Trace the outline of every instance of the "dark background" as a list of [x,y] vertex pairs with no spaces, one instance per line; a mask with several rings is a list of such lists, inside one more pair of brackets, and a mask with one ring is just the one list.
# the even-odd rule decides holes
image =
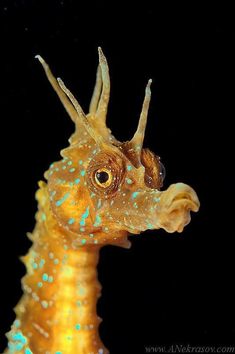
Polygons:
[[234,276],[234,198],[233,194],[234,180],[232,173],[234,166],[234,129],[232,125],[235,115],[234,93],[235,73],[235,27],[232,9],[219,6],[205,7],[166,4],[166,9],[157,2],[146,1],[141,4],[100,0],[87,2],[73,0],[55,1],[8,1],[0,3],[1,92],[0,96],[1,134],[1,185],[0,320],[1,353],[6,344],[4,333],[8,331],[14,318],[13,308],[22,294],[20,280],[26,271],[17,256],[27,253],[30,243],[25,234],[33,229],[36,204],[34,197],[38,181],[51,162],[59,158],[59,150],[67,145],[67,140],[73,129],[73,125],[46,79],[42,68],[34,58],[34,54],[41,54],[49,63],[55,74],[62,77],[86,111],[93,88],[97,63],[97,46],[101,46],[109,62],[112,88],[108,117],[108,122],[115,136],[121,140],[129,140],[136,128],[147,79],[153,77],[152,99],[145,141],[146,145],[161,156],[167,171],[165,187],[174,182],[183,181],[194,187],[201,201],[200,213],[192,215],[192,221],[182,234],[168,234],[162,230],[147,232],[138,236],[131,236],[132,246],[130,251],[109,246],[102,249],[99,267],[99,278],[104,289],[98,304],[98,313],[103,319],[100,329],[101,338],[112,354],[145,353],[145,347],[165,344],[216,345],[230,345],[235,343]]

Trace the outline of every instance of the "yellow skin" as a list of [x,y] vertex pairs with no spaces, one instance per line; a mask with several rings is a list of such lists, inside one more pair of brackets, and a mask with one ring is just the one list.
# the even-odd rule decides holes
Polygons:
[[15,309],[16,319],[7,335],[9,342],[9,346],[4,353],[83,354],[107,354],[108,350],[104,346],[99,338],[98,327],[100,320],[96,314],[96,303],[100,293],[100,285],[97,280],[96,266],[98,261],[100,248],[107,244],[113,244],[125,247],[131,247],[127,238],[130,233],[137,234],[145,230],[162,228],[169,232],[181,232],[190,220],[190,211],[198,211],[199,202],[196,194],[192,188],[182,183],[173,184],[165,191],[160,191],[164,176],[160,159],[147,149],[142,149],[150,97],[150,79],[146,88],[145,97],[137,130],[131,141],[122,143],[114,138],[105,123],[109,97],[110,86],[107,61],[99,47],[99,61],[96,84],[90,106],[89,114],[85,115],[78,103],[60,79],[56,80],[44,60],[37,56],[43,66],[49,80],[74,123],[76,128],[71,138],[69,147],[61,152],[63,159],[51,165],[45,176],[47,183],[41,181],[36,196],[38,203],[35,229],[28,237],[34,242],[28,254],[21,258],[28,270],[22,281],[24,294]]

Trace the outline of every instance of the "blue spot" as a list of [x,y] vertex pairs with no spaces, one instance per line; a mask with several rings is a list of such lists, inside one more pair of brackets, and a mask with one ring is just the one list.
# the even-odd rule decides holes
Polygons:
[[28,348],[25,349],[25,354],[33,354],[33,352]]
[[65,170],[67,166],[63,165],[65,166],[62,166],[62,169]]
[[95,195],[96,194],[92,192],[90,195],[92,199]]
[[147,224],[148,229],[154,229],[154,226],[150,223]]
[[153,200],[155,201],[153,202],[159,202],[160,201],[160,197],[156,198],[156,196]]
[[38,267],[38,266],[36,262],[32,262],[34,263],[32,265],[33,269],[37,269]]
[[132,195],[132,199],[135,199],[139,193],[140,192],[133,192]]
[[85,213],[83,214],[83,218],[87,218],[89,214],[89,205],[86,209]]
[[73,173],[76,169],[75,168],[72,168],[68,170],[70,171],[68,172]]
[[56,352],[54,353],[56,354],[62,354],[62,352],[58,351]]
[[85,176],[85,170],[83,170],[80,172],[81,176]]
[[45,221],[46,219],[46,214],[44,213],[42,213],[41,218],[42,221]]
[[76,324],[75,326],[76,330],[80,330],[81,329],[81,325],[80,324]]
[[13,324],[15,327],[15,328],[19,328],[20,324],[20,320],[16,319]]
[[65,194],[60,200],[56,201],[56,206],[61,206],[64,201],[69,197],[70,193],[69,192]]
[[33,352],[28,348],[26,348],[24,352],[24,354],[33,354]]
[[132,166],[131,165],[127,165],[127,170],[130,171],[132,170]]
[[38,284],[37,284],[40,289],[43,285],[43,283],[42,282],[38,282]]
[[12,337],[13,340],[18,341],[24,344],[26,344],[27,340],[26,339],[21,332],[16,332]]
[[45,260],[43,259],[41,259],[39,263],[39,268],[42,268],[45,263]]
[[128,184],[132,184],[133,182],[130,178],[126,178],[127,185]]
[[54,279],[53,276],[49,276],[48,281],[50,283],[52,283]]
[[81,227],[80,230],[82,232],[86,231],[85,230],[85,228]]
[[72,161],[68,161],[67,165],[68,163],[68,165],[72,165]]
[[72,225],[75,221],[75,219],[73,218],[71,218],[68,220],[68,224]]
[[87,243],[86,242],[86,239],[82,239],[81,242],[83,244]]
[[48,279],[48,274],[46,273],[45,272],[42,276],[42,280],[45,281],[49,280]]
[[19,350],[23,349],[24,345],[25,344],[19,343],[17,343],[15,347],[16,351],[21,351]]
[[81,183],[80,182],[80,179],[78,178],[76,179],[75,179],[74,183],[77,184]]
[[96,227],[100,225],[101,223],[101,217],[98,215],[96,215],[96,217],[94,225]]
[[82,216],[81,217],[80,225],[83,226],[85,226],[85,220],[89,215],[89,205],[86,209],[86,210]]
[[81,160],[79,160],[79,164],[82,165],[83,163],[83,161]]

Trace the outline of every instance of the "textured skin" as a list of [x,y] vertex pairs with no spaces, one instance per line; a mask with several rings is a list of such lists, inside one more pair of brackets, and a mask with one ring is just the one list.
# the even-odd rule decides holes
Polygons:
[[33,233],[28,235],[33,244],[27,255],[21,258],[28,270],[22,281],[24,294],[15,309],[16,319],[7,335],[9,343],[5,353],[35,354],[39,353],[54,354],[100,354],[109,352],[99,340],[98,327],[100,320],[96,314],[97,299],[100,295],[100,285],[97,280],[96,266],[98,261],[100,248],[106,244],[114,244],[124,247],[131,247],[127,237],[129,233],[137,234],[147,229],[163,228],[169,232],[181,232],[190,219],[190,210],[197,211],[199,207],[199,201],[192,188],[182,183],[172,185],[164,192],[159,191],[163,181],[160,159],[149,150],[142,147],[150,98],[150,80],[147,86],[144,102],[137,131],[131,141],[122,143],[114,138],[105,123],[110,87],[107,62],[99,47],[99,61],[96,84],[90,107],[90,113],[85,115],[79,105],[60,79],[56,81],[43,59],[38,55],[48,78],[75,125],[75,132],[70,139],[70,146],[62,151],[62,159],[52,164],[45,174],[47,183],[41,181],[36,196],[38,203],[38,211],[36,215],[36,225]]

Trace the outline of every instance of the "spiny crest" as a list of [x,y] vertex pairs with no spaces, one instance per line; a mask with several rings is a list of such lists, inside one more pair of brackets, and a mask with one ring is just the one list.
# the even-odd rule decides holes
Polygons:
[[71,145],[84,143],[92,140],[99,146],[113,146],[123,146],[123,152],[132,157],[132,160],[136,161],[136,165],[141,165],[141,154],[145,132],[147,118],[151,95],[150,87],[152,80],[149,80],[146,88],[144,101],[137,129],[132,139],[128,142],[123,144],[117,140],[115,138],[111,133],[111,131],[106,125],[106,121],[110,92],[110,81],[108,63],[100,47],[98,48],[99,60],[96,77],[96,82],[89,108],[89,113],[85,114],[78,102],[73,95],[60,78],[55,79],[48,65],[40,55],[35,56],[42,65],[49,81],[56,92],[70,117],[75,124],[75,132],[69,140]]

